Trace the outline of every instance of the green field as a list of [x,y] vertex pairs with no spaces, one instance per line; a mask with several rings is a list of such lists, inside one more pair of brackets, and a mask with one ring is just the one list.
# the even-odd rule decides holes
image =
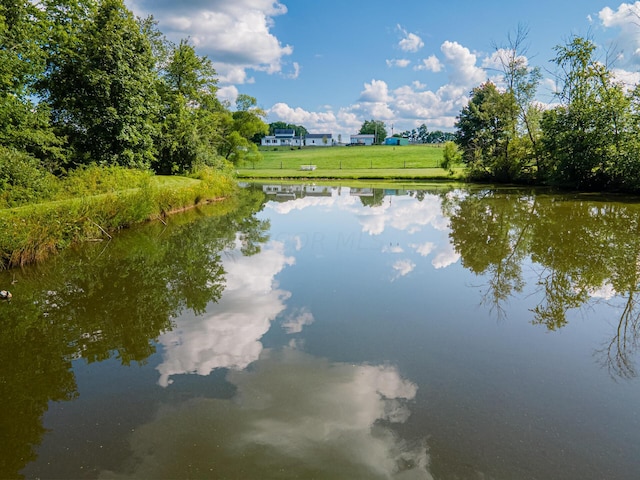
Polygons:
[[[411,145],[405,146],[305,147],[301,149],[280,147],[260,149],[264,159],[254,163],[248,162],[238,168],[238,177],[245,178],[330,178],[427,179],[458,179],[462,177],[462,169],[459,165],[452,175],[439,167],[442,157],[442,147],[434,145]],[[315,165],[315,170],[303,170],[306,165]]]

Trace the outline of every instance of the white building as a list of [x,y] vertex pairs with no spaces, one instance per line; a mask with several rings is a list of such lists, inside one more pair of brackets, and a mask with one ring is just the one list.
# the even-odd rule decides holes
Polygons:
[[333,144],[332,134],[327,133],[323,134],[307,134],[305,137],[305,146],[332,146]]
[[373,145],[375,142],[375,134],[358,134],[356,135],[350,135],[350,143],[354,145]]
[[263,137],[261,141],[261,146],[286,146],[299,147],[305,145],[302,137],[295,135],[295,131],[292,129],[275,129],[275,135]]

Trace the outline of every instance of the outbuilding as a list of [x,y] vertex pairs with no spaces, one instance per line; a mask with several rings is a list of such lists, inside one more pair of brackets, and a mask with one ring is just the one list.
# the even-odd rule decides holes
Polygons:
[[388,137],[387,139],[386,137],[384,144],[387,145],[400,146],[409,145],[409,143],[408,139],[399,137]]

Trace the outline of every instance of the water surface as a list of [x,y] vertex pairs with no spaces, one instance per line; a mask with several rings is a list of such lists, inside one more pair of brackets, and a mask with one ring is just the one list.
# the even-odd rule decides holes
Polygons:
[[391,188],[275,184],[247,186],[240,199],[172,217],[167,225],[153,224],[121,233],[111,242],[93,242],[35,267],[0,273],[0,287],[12,290],[14,299],[0,304],[0,478],[210,478],[635,479],[640,469],[640,384],[638,380],[640,253],[640,204],[631,199],[559,194],[517,189],[418,187]]

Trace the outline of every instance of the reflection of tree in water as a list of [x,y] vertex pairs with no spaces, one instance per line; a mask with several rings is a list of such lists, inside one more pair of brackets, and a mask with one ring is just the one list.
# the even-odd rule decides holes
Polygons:
[[18,280],[13,287],[14,301],[0,305],[0,393],[3,405],[0,415],[0,478],[15,478],[23,467],[35,458],[34,448],[39,444],[45,431],[40,420],[50,401],[70,400],[78,395],[71,364],[74,359],[83,358],[89,363],[115,357],[123,364],[142,363],[155,351],[154,343],[160,334],[172,328],[171,319],[187,309],[201,314],[209,303],[219,300],[225,286],[225,276],[220,257],[222,250],[240,243],[243,254],[257,253],[267,238],[268,223],[255,219],[255,213],[263,206],[264,196],[261,192],[243,190],[238,198],[172,217],[167,225],[151,224],[135,231],[125,231],[109,244],[93,244],[68,252],[41,265],[10,273]]
[[534,324],[544,325],[550,330],[561,329],[567,322],[567,311],[588,305],[598,297],[616,296],[616,300],[625,299],[626,303],[613,339],[600,353],[613,375],[632,378],[636,373],[632,359],[637,350],[640,337],[640,303],[636,299],[640,285],[640,205],[597,198],[538,194],[523,190],[483,190],[458,197],[452,196],[443,201],[443,208],[450,218],[452,244],[461,256],[463,265],[475,273],[488,277],[486,298],[502,315],[504,305],[512,295],[522,292],[524,285],[522,264],[529,257],[537,271],[537,284],[543,299],[532,310]]
[[637,371],[633,360],[633,356],[638,349],[640,340],[640,308],[634,294],[631,294],[628,298],[616,329],[616,333],[608,344],[598,352],[603,360],[603,364],[607,367],[611,375],[615,377],[629,378],[633,378],[637,376]]
[[[506,202],[504,196],[487,190],[467,197],[458,203],[449,199],[443,200],[443,204],[450,214],[451,237],[454,247],[461,255],[462,264],[477,275],[486,274],[489,280],[489,284],[484,300],[493,307],[501,318],[504,312],[504,304],[515,292],[522,292],[523,285],[521,265],[527,251],[521,247],[528,242],[531,230],[528,218],[535,214],[536,202]],[[514,224],[521,225],[520,229],[514,228]]]

